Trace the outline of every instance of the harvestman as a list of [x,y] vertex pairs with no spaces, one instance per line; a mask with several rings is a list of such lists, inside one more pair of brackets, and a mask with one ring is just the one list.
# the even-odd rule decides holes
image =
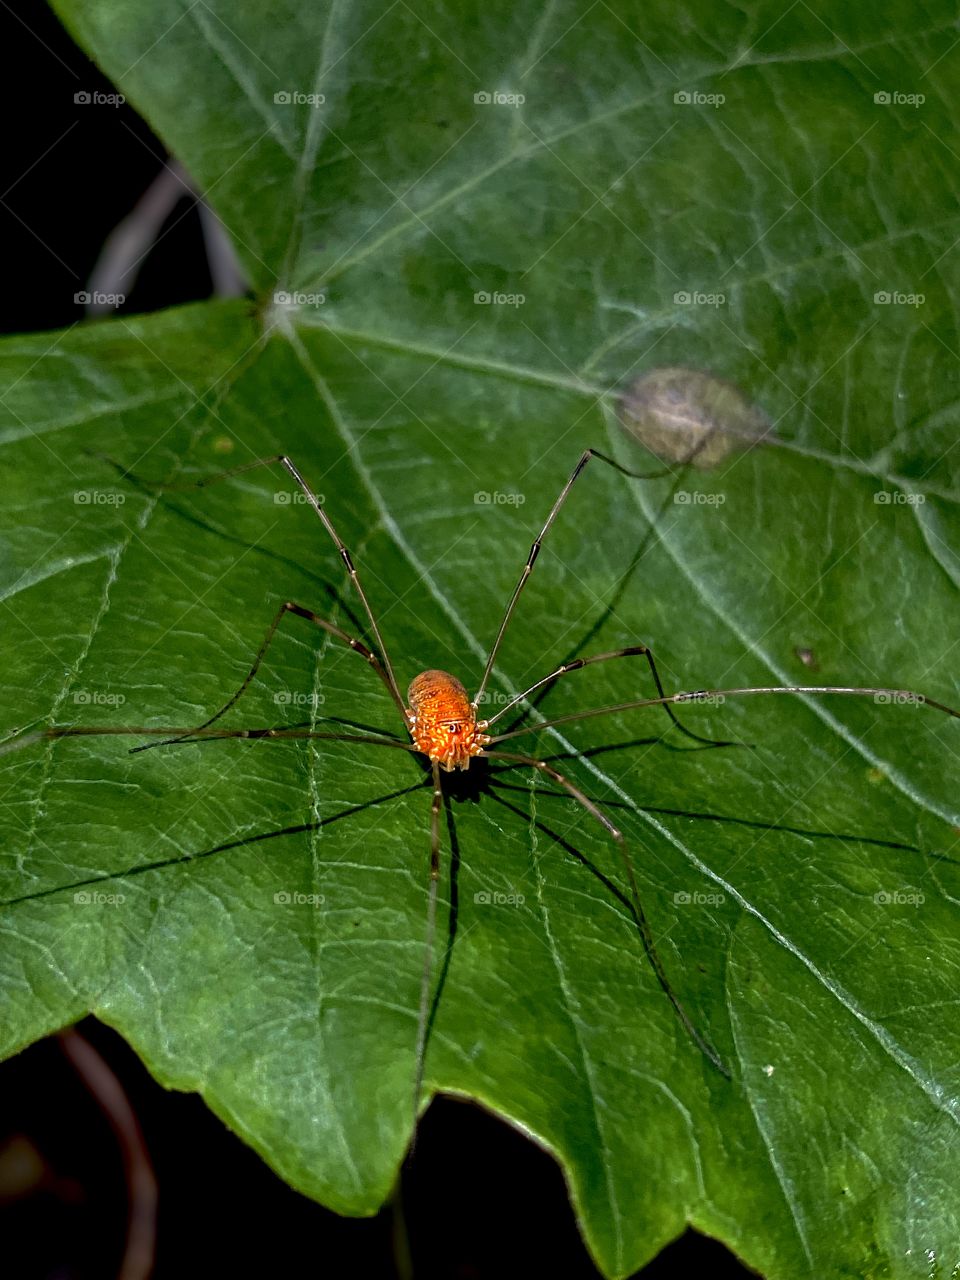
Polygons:
[[[43,739],[107,735],[153,735],[164,739],[132,748],[133,752],[200,739],[318,739],[372,744],[404,750],[427,757],[432,775],[429,888],[425,949],[418,1018],[414,1102],[416,1114],[421,1091],[429,1016],[440,860],[440,814],[443,796],[441,771],[466,770],[475,756],[532,767],[554,781],[605,829],[620,851],[630,895],[630,903],[649,963],[684,1029],[706,1058],[726,1077],[729,1073],[715,1048],[695,1026],[668,979],[643,910],[632,863],[622,833],[578,786],[544,760],[510,751],[491,749],[508,740],[570,722],[654,706],[662,707],[674,728],[697,742],[713,746],[742,745],[705,738],[686,727],[673,712],[673,705],[719,698],[774,694],[842,695],[881,698],[894,702],[921,703],[960,720],[960,710],[908,690],[876,687],[790,685],[698,690],[666,694],[651,649],[641,643],[567,661],[514,697],[487,719],[477,716],[501,643],[546,537],[574,485],[593,457],[634,479],[652,479],[672,472],[634,473],[595,449],[586,449],[562,489],[531,548],[492,645],[477,692],[472,699],[458,677],[440,670],[424,670],[411,681],[405,703],[377,622],[349,552],[318,499],[292,460],[283,454],[264,458],[200,480],[193,487],[203,487],[264,466],[281,464],[294,480],[334,543],[368,619],[376,649],[293,601],[285,601],[276,612],[246,677],[231,697],[211,717],[195,728],[119,726],[58,726],[20,738],[12,747]],[[290,614],[308,621],[354,650],[371,666],[386,687],[411,738],[409,743],[373,734],[352,734],[301,729],[216,729],[212,726],[238,702],[254,679],[282,621]],[[564,676],[588,666],[629,657],[644,657],[658,696],[579,711],[500,734],[490,732],[495,722],[532,694]]]

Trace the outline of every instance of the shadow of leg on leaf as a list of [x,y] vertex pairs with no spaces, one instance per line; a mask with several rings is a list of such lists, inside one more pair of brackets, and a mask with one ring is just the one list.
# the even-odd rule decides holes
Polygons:
[[1,901],[0,908],[12,906],[49,897],[58,893],[87,888],[107,882],[126,879],[172,866],[194,863],[226,852],[272,840],[316,831],[367,810],[424,789],[423,781],[343,810],[319,821],[295,824],[269,831],[241,837],[215,845],[207,849],[141,864],[126,868],[49,887]]

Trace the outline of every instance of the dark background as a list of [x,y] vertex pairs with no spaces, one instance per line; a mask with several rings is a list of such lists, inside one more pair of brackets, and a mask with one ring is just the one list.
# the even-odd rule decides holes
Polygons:
[[[59,329],[85,319],[73,296],[83,289],[106,236],[127,215],[167,158],[163,147],[131,108],[74,103],[76,92],[113,91],[40,1],[9,6],[0,0],[0,44],[19,80],[15,90],[7,77],[7,124],[0,170],[0,231],[7,270],[0,299],[0,332],[12,333]],[[194,1096],[166,1092],[155,1083],[120,1037],[89,1018],[80,1027],[119,1078],[137,1115],[160,1186],[156,1276],[162,1279],[231,1274],[349,1274],[376,1279],[394,1277],[394,1216],[386,1210],[373,1220],[344,1220],[288,1188]],[[0,1065],[0,1235],[9,1280],[104,1280],[117,1274],[126,1233],[127,1197],[120,1147],[101,1107],[53,1037]],[[579,1238],[561,1174],[551,1157],[476,1106],[439,1098],[422,1122],[415,1170],[405,1179],[406,1219],[418,1280],[473,1280],[548,1277],[588,1280],[598,1276]],[[197,211],[187,196],[173,210],[121,312],[143,312],[210,296],[211,282]],[[689,1232],[641,1273],[648,1280],[692,1273],[723,1277],[750,1276],[723,1247]]]

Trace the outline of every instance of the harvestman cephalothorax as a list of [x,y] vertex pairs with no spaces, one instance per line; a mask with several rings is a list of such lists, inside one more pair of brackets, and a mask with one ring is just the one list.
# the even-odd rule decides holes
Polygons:
[[[432,778],[428,898],[425,947],[418,1016],[414,1094],[415,1117],[419,1106],[429,1021],[440,862],[440,816],[443,799],[442,772],[467,769],[476,756],[535,769],[563,788],[605,831],[620,851],[634,917],[649,964],[690,1039],[720,1073],[730,1076],[721,1056],[688,1015],[665,971],[640,899],[634,869],[622,832],[583,790],[544,759],[499,748],[509,740],[571,722],[648,707],[661,707],[675,730],[700,743],[715,746],[743,745],[702,737],[683,724],[673,709],[675,705],[754,695],[847,695],[921,704],[960,720],[960,711],[910,690],[879,687],[795,685],[703,689],[666,694],[652,650],[642,643],[566,661],[484,719],[478,714],[502,641],[544,541],[576,483],[593,458],[634,479],[654,479],[674,472],[635,473],[597,450],[587,449],[581,456],[533,542],[492,644],[477,691],[472,698],[458,677],[441,670],[424,670],[411,681],[404,700],[383,637],[351,556],[320,501],[291,459],[284,455],[263,458],[196,482],[199,488],[265,466],[280,465],[289,473],[333,541],[370,625],[373,647],[299,604],[288,600],[278,608],[243,683],[213,715],[194,728],[125,726],[57,726],[16,739],[10,746],[73,736],[142,735],[163,739],[133,748],[134,752],[193,740],[226,739],[312,739],[361,743],[404,750],[427,758]],[[282,622],[291,614],[312,624],[361,655],[383,682],[412,741],[405,742],[372,733],[357,734],[301,728],[226,729],[214,726],[249,689]],[[633,657],[643,657],[657,696],[583,710],[499,734],[493,726],[510,710],[559,679],[588,666]]]

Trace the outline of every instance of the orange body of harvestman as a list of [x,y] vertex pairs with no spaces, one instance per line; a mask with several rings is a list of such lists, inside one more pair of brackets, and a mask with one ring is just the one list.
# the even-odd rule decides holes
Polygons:
[[483,732],[487,726],[485,721],[477,721],[475,708],[471,703],[465,687],[457,678],[442,670],[427,670],[415,677],[408,689],[409,708],[407,714],[411,735],[417,748],[433,762],[438,763],[444,770],[467,769],[471,759],[480,754],[492,738]]

